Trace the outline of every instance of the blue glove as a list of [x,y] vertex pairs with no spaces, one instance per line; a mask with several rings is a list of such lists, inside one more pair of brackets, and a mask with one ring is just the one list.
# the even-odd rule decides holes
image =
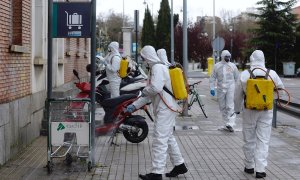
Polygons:
[[210,94],[213,96],[215,96],[215,90],[210,90]]
[[127,106],[125,112],[131,113],[136,110],[136,107],[133,105],[131,104]]

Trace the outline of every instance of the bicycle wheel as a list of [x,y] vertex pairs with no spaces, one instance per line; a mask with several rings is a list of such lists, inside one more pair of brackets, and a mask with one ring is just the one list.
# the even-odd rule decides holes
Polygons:
[[196,97],[199,105],[205,117],[208,118],[208,116],[207,116],[204,108],[204,104],[203,104],[201,99],[199,95],[197,93]]

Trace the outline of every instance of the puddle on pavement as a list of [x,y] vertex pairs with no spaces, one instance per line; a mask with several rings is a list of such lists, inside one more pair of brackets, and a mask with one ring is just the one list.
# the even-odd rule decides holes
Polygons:
[[199,130],[199,127],[197,126],[183,125],[181,126],[175,126],[175,130]]

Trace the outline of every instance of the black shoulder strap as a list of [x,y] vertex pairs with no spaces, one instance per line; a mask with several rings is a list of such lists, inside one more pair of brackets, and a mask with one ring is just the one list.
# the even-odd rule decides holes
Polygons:
[[267,69],[266,76],[265,74],[265,79],[268,79],[269,74],[270,70],[271,69]]
[[117,56],[121,58],[121,56],[117,55],[115,55],[111,57],[110,64],[112,64],[112,61],[115,56]]
[[174,95],[169,89],[164,86],[163,89],[165,91],[169,94],[175,99],[176,99]]
[[250,78],[253,79],[255,79],[256,78],[252,71],[249,69],[248,68],[249,75],[250,73]]

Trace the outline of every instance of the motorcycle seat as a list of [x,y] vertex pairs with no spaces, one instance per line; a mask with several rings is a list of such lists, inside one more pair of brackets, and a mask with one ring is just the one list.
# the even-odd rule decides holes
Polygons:
[[104,119],[104,124],[111,123],[115,120],[116,117],[114,113],[116,110],[119,104],[120,104],[125,101],[130,99],[135,98],[138,96],[134,94],[125,94],[118,97],[106,99],[104,101],[103,100],[101,104],[105,112]]
[[125,94],[114,98],[110,98],[103,100],[101,104],[103,108],[113,108],[111,107],[115,108],[116,107],[121,103],[127,100],[134,98],[138,97],[137,96],[136,94]]
[[145,79],[143,78],[129,78],[122,80],[120,86],[120,88],[124,87],[124,86],[138,81],[143,80]]

